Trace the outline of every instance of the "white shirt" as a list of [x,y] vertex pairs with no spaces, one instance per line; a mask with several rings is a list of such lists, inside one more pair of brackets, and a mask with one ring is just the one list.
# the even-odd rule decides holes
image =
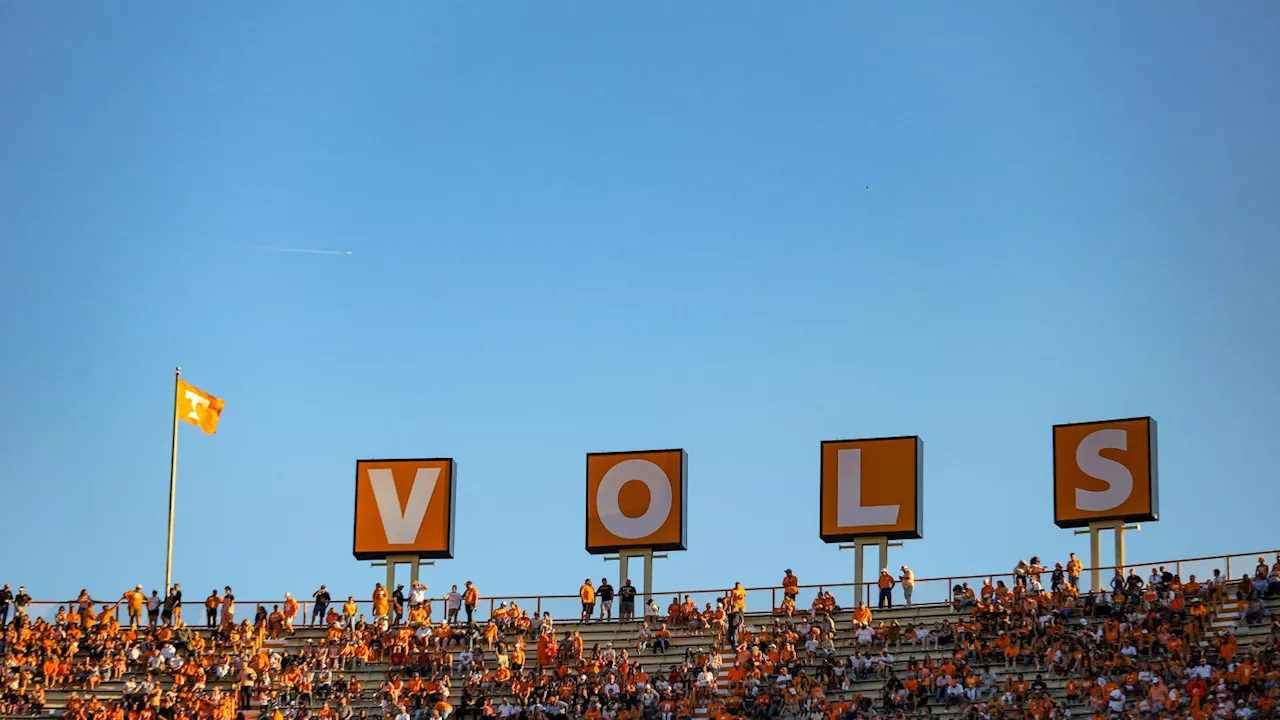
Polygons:
[[445,596],[446,609],[455,610],[461,607],[462,598],[461,594],[455,591],[452,591]]
[[426,589],[420,585],[411,589],[408,600],[410,605],[419,605],[426,601]]

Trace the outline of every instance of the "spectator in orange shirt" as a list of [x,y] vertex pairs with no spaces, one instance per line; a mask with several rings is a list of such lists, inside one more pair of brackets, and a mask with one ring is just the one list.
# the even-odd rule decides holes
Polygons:
[[740,612],[745,612],[745,603],[747,595],[747,591],[741,584],[741,582],[736,582],[734,587],[730,592],[731,606],[732,610]]
[[882,568],[877,582],[879,589],[879,596],[878,607],[882,609],[887,607],[892,608],[892,589],[897,583],[889,572],[887,568]]
[[1083,566],[1082,562],[1078,559],[1075,553],[1071,553],[1070,558],[1066,566],[1067,578],[1070,585],[1078,590],[1079,588],[1079,581]]
[[852,619],[855,629],[868,625],[872,622],[872,614],[870,609],[862,602],[858,602],[852,614]]
[[[208,629],[213,629],[217,624],[217,611],[221,604],[221,599],[218,594],[216,587],[205,600],[206,616],[206,625]],[[85,616],[87,618],[91,612]]]
[[585,623],[590,622],[593,618],[595,606],[596,591],[590,578],[586,578],[579,590],[579,595],[582,605],[580,620]]
[[478,601],[478,590],[473,585],[471,581],[466,581],[463,596],[463,602],[468,624],[472,624],[474,612]]
[[145,600],[145,596],[142,591],[143,585],[138,585],[133,589],[122,594],[121,598],[126,604],[129,620],[129,627],[133,628],[141,625],[141,616],[143,607]]
[[790,568],[785,570],[785,575],[782,582],[784,593],[784,598],[790,598],[793,602],[793,607],[799,591],[799,581]]

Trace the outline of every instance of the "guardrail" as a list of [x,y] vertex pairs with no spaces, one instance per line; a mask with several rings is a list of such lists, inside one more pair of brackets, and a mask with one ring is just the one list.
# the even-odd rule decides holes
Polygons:
[[[1222,570],[1226,580],[1238,582],[1242,567],[1252,577],[1258,556],[1273,562],[1280,559],[1280,550],[1127,563],[1124,568],[1101,566],[1103,587],[1107,587],[1115,570],[1135,569],[1146,580],[1151,568],[1164,566],[1187,583],[1193,574],[1201,583],[1210,578],[1214,569]],[[577,594],[480,597],[474,619],[485,620],[501,605],[516,604],[532,616],[548,612],[558,622],[578,620],[582,604]],[[915,579],[912,606],[933,606],[949,604],[954,586],[969,583],[976,593],[987,578],[1013,586],[1015,577],[1011,571],[1005,572],[920,578]],[[819,593],[831,592],[840,608],[849,609],[860,601],[874,608],[878,605],[879,587],[873,581],[864,583],[840,582],[801,585],[796,611],[808,610],[810,601]],[[690,599],[701,608],[727,595],[733,587],[656,591],[652,593],[664,618],[671,598]],[[747,614],[752,615],[772,614],[783,602],[782,586],[747,587]],[[274,606],[283,605],[283,599],[236,601],[235,621],[252,620],[259,606],[269,613]],[[76,600],[66,602],[34,601],[28,608],[28,616],[53,620],[59,607],[75,606]],[[202,628],[205,624],[204,600],[183,602],[182,614],[189,626]],[[295,627],[307,627],[314,600],[298,600],[299,610],[293,619]],[[432,597],[432,619],[438,621],[445,611],[443,597]],[[129,622],[117,599],[107,602],[95,601],[95,605],[115,605],[115,616],[122,624]],[[369,620],[373,619],[372,600],[357,600],[357,610]],[[1086,567],[1081,571],[1080,592],[1097,590],[1089,585],[1092,568]],[[903,588],[899,585],[892,590],[893,606],[904,605]],[[636,597],[636,618],[643,618],[645,597]],[[328,606],[341,613],[345,601],[338,600]],[[1051,572],[1044,572],[1041,578],[1047,589]],[[617,619],[619,602],[615,599],[613,618]]]

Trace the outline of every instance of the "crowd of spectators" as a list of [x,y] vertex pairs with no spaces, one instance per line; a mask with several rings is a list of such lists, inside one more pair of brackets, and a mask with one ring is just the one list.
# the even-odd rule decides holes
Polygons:
[[[63,716],[75,720],[229,720],[250,707],[271,720],[358,720],[367,716],[411,720],[464,717],[586,718],[590,720],[683,720],[701,706],[713,720],[796,718],[830,720],[958,714],[964,720],[1060,720],[1083,708],[1096,720],[1273,720],[1280,691],[1276,638],[1280,624],[1269,618],[1264,600],[1280,593],[1280,557],[1233,581],[1216,572],[1204,583],[1157,567],[1147,576],[1115,574],[1106,590],[1079,592],[1081,564],[1073,555],[1065,565],[1020,560],[1010,580],[952,587],[950,613],[911,614],[885,621],[860,602],[844,617],[830,592],[819,592],[799,609],[800,582],[789,569],[782,580],[782,599],[770,617],[748,616],[742,584],[702,607],[689,596],[673,596],[664,614],[653,598],[644,608],[631,643],[587,645],[578,629],[558,629],[550,616],[501,602],[485,620],[477,616],[479,592],[470,581],[433,600],[424,584],[374,589],[369,614],[351,597],[337,603],[324,585],[312,593],[310,620],[324,634],[284,648],[263,643],[295,634],[300,608],[293,596],[237,621],[235,596],[230,586],[205,598],[200,632],[183,622],[181,589],[145,595],[140,585],[105,603],[84,592],[49,618],[32,618],[25,588],[0,590],[0,690],[0,716],[41,714],[49,691],[69,691]],[[636,620],[636,589],[627,581],[615,591],[605,579],[579,588],[583,622],[608,622],[617,600],[619,620]],[[1272,623],[1272,640],[1241,650],[1234,635],[1214,632],[1208,622],[1226,600],[1237,601],[1240,624]],[[877,580],[879,609],[891,607],[896,589],[910,607],[915,577],[905,565],[896,578],[885,569]],[[698,638],[674,654],[673,633]],[[433,601],[443,606],[433,619]]]
[[[1079,593],[1081,563],[1073,555],[1066,565],[1045,566],[1036,558],[1018,563],[1011,583],[986,581],[977,591],[964,582],[951,588],[954,613],[937,622],[875,622],[870,608],[860,603],[854,608],[848,636],[837,627],[828,604],[819,597],[807,613],[796,614],[791,591],[770,625],[725,638],[736,655],[725,693],[710,700],[710,714],[723,720],[745,717],[767,720],[775,717],[844,718],[916,716],[952,712],[967,720],[1058,720],[1083,707],[1097,720],[1151,720],[1183,717],[1195,720],[1274,718],[1280,683],[1277,649],[1280,621],[1272,620],[1270,641],[1241,653],[1235,634],[1210,631],[1209,616],[1229,598],[1239,602],[1236,620],[1247,626],[1267,622],[1264,598],[1280,594],[1280,556],[1272,566],[1262,557],[1253,573],[1231,582],[1218,573],[1202,584],[1193,576],[1185,581],[1165,568],[1154,568],[1145,580],[1135,571],[1114,577],[1106,591]],[[915,584],[906,567],[897,580],[883,570],[878,582],[880,607],[891,606],[894,586]],[[789,570],[783,588],[798,587]],[[909,651],[904,662],[893,656]],[[1050,681],[1063,691],[1054,694]]]
[[[71,720],[231,720],[236,703],[216,682],[245,660],[253,646],[254,628],[247,622],[236,625],[230,615],[210,633],[195,633],[181,621],[181,591],[178,585],[164,598],[143,595],[141,585],[124,593],[118,600],[100,603],[83,590],[74,601],[58,607],[53,619],[29,617],[31,600],[23,588],[14,596],[7,585],[0,589],[0,619],[6,621],[0,634],[0,715],[40,715],[45,709],[48,690],[69,690],[62,716]],[[101,683],[124,678],[123,690],[107,698],[97,691]],[[124,624],[118,617],[122,606],[128,619]],[[10,606],[15,611],[11,623],[8,617]]]

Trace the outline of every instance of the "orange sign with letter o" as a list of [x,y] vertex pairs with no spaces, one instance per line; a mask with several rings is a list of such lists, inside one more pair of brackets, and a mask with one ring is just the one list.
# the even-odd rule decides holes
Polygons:
[[1156,422],[1150,417],[1137,418],[1055,425],[1053,429],[1054,493],[1055,524],[1064,528],[1087,526],[1092,522],[1115,520],[1129,522],[1158,520],[1158,488]]
[[687,455],[682,449],[603,453],[590,453],[586,457],[586,548],[589,553],[602,554],[627,549],[686,550]]
[[923,441],[917,436],[827,441],[821,442],[820,479],[820,538],[828,543],[849,541],[861,537],[880,536],[897,539],[915,539],[923,537]]
[[389,555],[415,555],[421,558],[453,558],[453,528],[456,476],[456,464],[449,458],[432,459],[358,460],[356,466],[356,481],[353,553],[360,560],[384,558]]

